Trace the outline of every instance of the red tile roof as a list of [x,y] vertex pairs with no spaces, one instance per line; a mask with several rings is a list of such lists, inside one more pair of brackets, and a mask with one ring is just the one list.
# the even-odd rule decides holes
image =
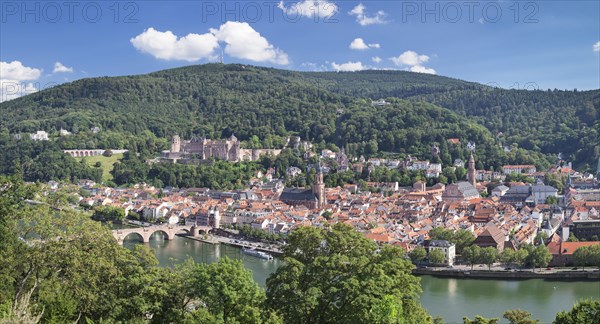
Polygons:
[[560,254],[563,255],[569,255],[574,253],[577,249],[581,247],[588,246],[599,245],[600,241],[592,241],[588,242],[562,242],[561,247]]

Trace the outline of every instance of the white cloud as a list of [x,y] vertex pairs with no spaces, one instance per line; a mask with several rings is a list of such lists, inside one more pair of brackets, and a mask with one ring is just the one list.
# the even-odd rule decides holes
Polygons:
[[373,57],[372,56],[372,60],[374,63],[378,63],[377,64],[381,62],[383,60],[379,57],[377,56]]
[[418,53],[408,50],[410,51],[406,51],[397,57],[389,58],[393,63],[398,66],[408,66],[410,71],[415,72],[421,73],[436,74],[436,71],[433,69],[424,67],[423,64],[429,61],[429,56],[425,55],[419,55]]
[[596,52],[600,52],[600,41],[597,42],[597,43],[593,45],[593,50]]
[[30,80],[35,80],[39,78],[43,70],[34,68],[23,66],[20,61],[14,61],[9,63],[7,62],[0,62],[0,78],[4,79],[21,81]]
[[350,49],[359,50],[366,50],[370,48],[380,48],[380,44],[375,43],[373,44],[366,44],[362,38],[355,38],[351,43],[349,47]]
[[130,40],[133,46],[142,52],[150,54],[159,59],[172,60],[197,61],[203,59],[216,59],[215,50],[219,48],[219,42],[225,42],[225,53],[233,57],[259,62],[271,62],[277,64],[289,64],[289,59],[287,54],[272,45],[247,23],[228,21],[217,29],[211,28],[208,34],[196,34],[192,33],[180,38],[169,31],[163,32],[150,28]]
[[369,49],[368,45],[366,44],[362,38],[355,38],[351,43],[349,47],[352,49],[357,50],[364,50]]
[[28,67],[24,66],[20,61],[15,61],[11,62],[0,62],[0,102],[14,99],[23,95],[29,94],[38,91],[32,82],[24,82],[27,81],[35,81],[41,76],[42,70],[40,69]]
[[434,69],[423,67],[425,66],[418,65],[414,65],[416,66],[411,66],[410,69],[411,72],[423,73],[430,74],[436,74],[436,72]]
[[380,10],[373,16],[368,16],[365,11],[366,7],[361,3],[360,3],[352,9],[348,14],[352,16],[356,16],[356,20],[361,26],[365,26],[375,24],[383,24],[387,22],[385,19],[386,15],[385,11]]
[[358,61],[359,62],[350,62],[339,64],[337,64],[334,62],[331,63],[332,68],[337,71],[358,71],[366,69],[366,66],[363,65],[362,62]]
[[54,66],[53,73],[71,73],[73,72],[73,68],[71,67],[67,67],[61,63],[60,62],[56,62]]
[[295,16],[297,15],[311,18],[314,17],[318,17],[327,18],[332,16],[338,12],[338,8],[336,4],[332,2],[324,0],[306,0],[299,2],[295,3],[288,7],[285,6],[283,1],[279,1],[278,8],[282,10],[286,15]]
[[429,59],[429,57],[425,55],[418,55],[416,52],[408,50],[410,51],[406,51],[399,56],[390,58],[394,63],[394,64],[399,66],[402,65],[419,65],[419,64],[427,62]]
[[289,59],[286,53],[276,48],[272,45],[262,36],[247,23],[228,21],[218,29],[211,29],[210,31],[218,40],[226,43],[225,51],[228,55],[239,58],[259,62],[269,62],[277,64],[285,65],[289,64]]
[[129,40],[135,48],[141,52],[150,54],[156,58],[166,60],[182,60],[190,62],[213,57],[215,49],[219,47],[217,38],[212,33],[198,34],[191,33],[186,36],[179,38],[170,31],[162,32],[150,27],[142,33]]

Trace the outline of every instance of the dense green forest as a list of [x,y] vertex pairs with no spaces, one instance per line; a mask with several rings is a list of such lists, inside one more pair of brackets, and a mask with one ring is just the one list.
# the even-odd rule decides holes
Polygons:
[[[235,134],[248,147],[280,147],[289,135],[298,135],[323,147],[330,145],[345,148],[351,156],[375,156],[392,153],[412,155],[449,164],[456,158],[466,159],[468,155],[465,145],[470,140],[477,144],[475,154],[479,168],[498,170],[501,165],[509,163],[535,164],[542,168],[549,166],[560,152],[580,170],[592,170],[600,153],[600,91],[574,91],[506,90],[439,76],[399,71],[366,71],[350,73],[322,72],[298,72],[239,65],[206,64],[161,71],[144,75],[82,79],[0,104],[0,148],[4,151],[17,149],[21,151],[0,159],[0,173],[13,173],[16,163],[15,158],[36,160],[41,152],[27,148],[40,145],[14,139],[12,135],[45,130],[55,136],[61,127],[75,134],[56,138],[55,144],[44,144],[57,155],[61,149],[84,148],[126,148],[149,156],[167,148],[169,138],[176,133],[187,139],[193,135],[222,138]],[[46,172],[36,177],[24,171],[26,178],[57,178]],[[441,148],[439,159],[431,155],[432,144]],[[372,105],[372,100],[385,98],[388,104],[380,106]],[[461,145],[450,145],[447,138],[460,138]],[[90,131],[90,127],[100,127],[102,131],[96,134]],[[46,165],[59,162],[47,160]]]

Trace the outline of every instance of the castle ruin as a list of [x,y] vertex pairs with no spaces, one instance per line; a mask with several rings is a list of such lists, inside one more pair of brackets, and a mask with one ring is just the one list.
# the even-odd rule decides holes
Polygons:
[[227,139],[219,140],[213,140],[202,137],[194,137],[189,140],[181,140],[180,136],[174,135],[171,141],[171,149],[168,151],[163,151],[163,159],[169,160],[175,163],[180,160],[189,160],[193,159],[206,160],[214,158],[232,162],[245,161],[258,161],[262,155],[269,155],[276,156],[281,153],[281,149],[241,149],[239,140],[233,135]]

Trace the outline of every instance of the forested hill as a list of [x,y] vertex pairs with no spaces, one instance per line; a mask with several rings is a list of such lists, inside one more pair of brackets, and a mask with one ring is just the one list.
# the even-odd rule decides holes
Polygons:
[[[584,168],[589,168],[600,153],[600,91],[532,91],[499,89],[445,77],[399,71],[367,71],[348,73],[324,72],[298,72],[239,65],[208,64],[185,67],[136,76],[83,79],[0,104],[0,128],[11,132],[32,132],[42,129],[49,131],[64,128],[75,132],[99,125],[104,130],[140,135],[148,130],[162,138],[177,133],[185,137],[195,134],[218,139],[234,133],[244,141],[255,135],[268,145],[290,134],[297,134],[305,138],[343,145],[355,145],[356,152],[367,153],[374,150],[425,154],[433,143],[443,144],[448,137],[457,137],[464,141],[474,140],[481,146],[479,154],[492,154],[490,147],[515,146],[547,154],[562,152]],[[393,104],[374,108],[370,100],[385,98]],[[514,157],[499,157],[500,162],[526,159]]]

